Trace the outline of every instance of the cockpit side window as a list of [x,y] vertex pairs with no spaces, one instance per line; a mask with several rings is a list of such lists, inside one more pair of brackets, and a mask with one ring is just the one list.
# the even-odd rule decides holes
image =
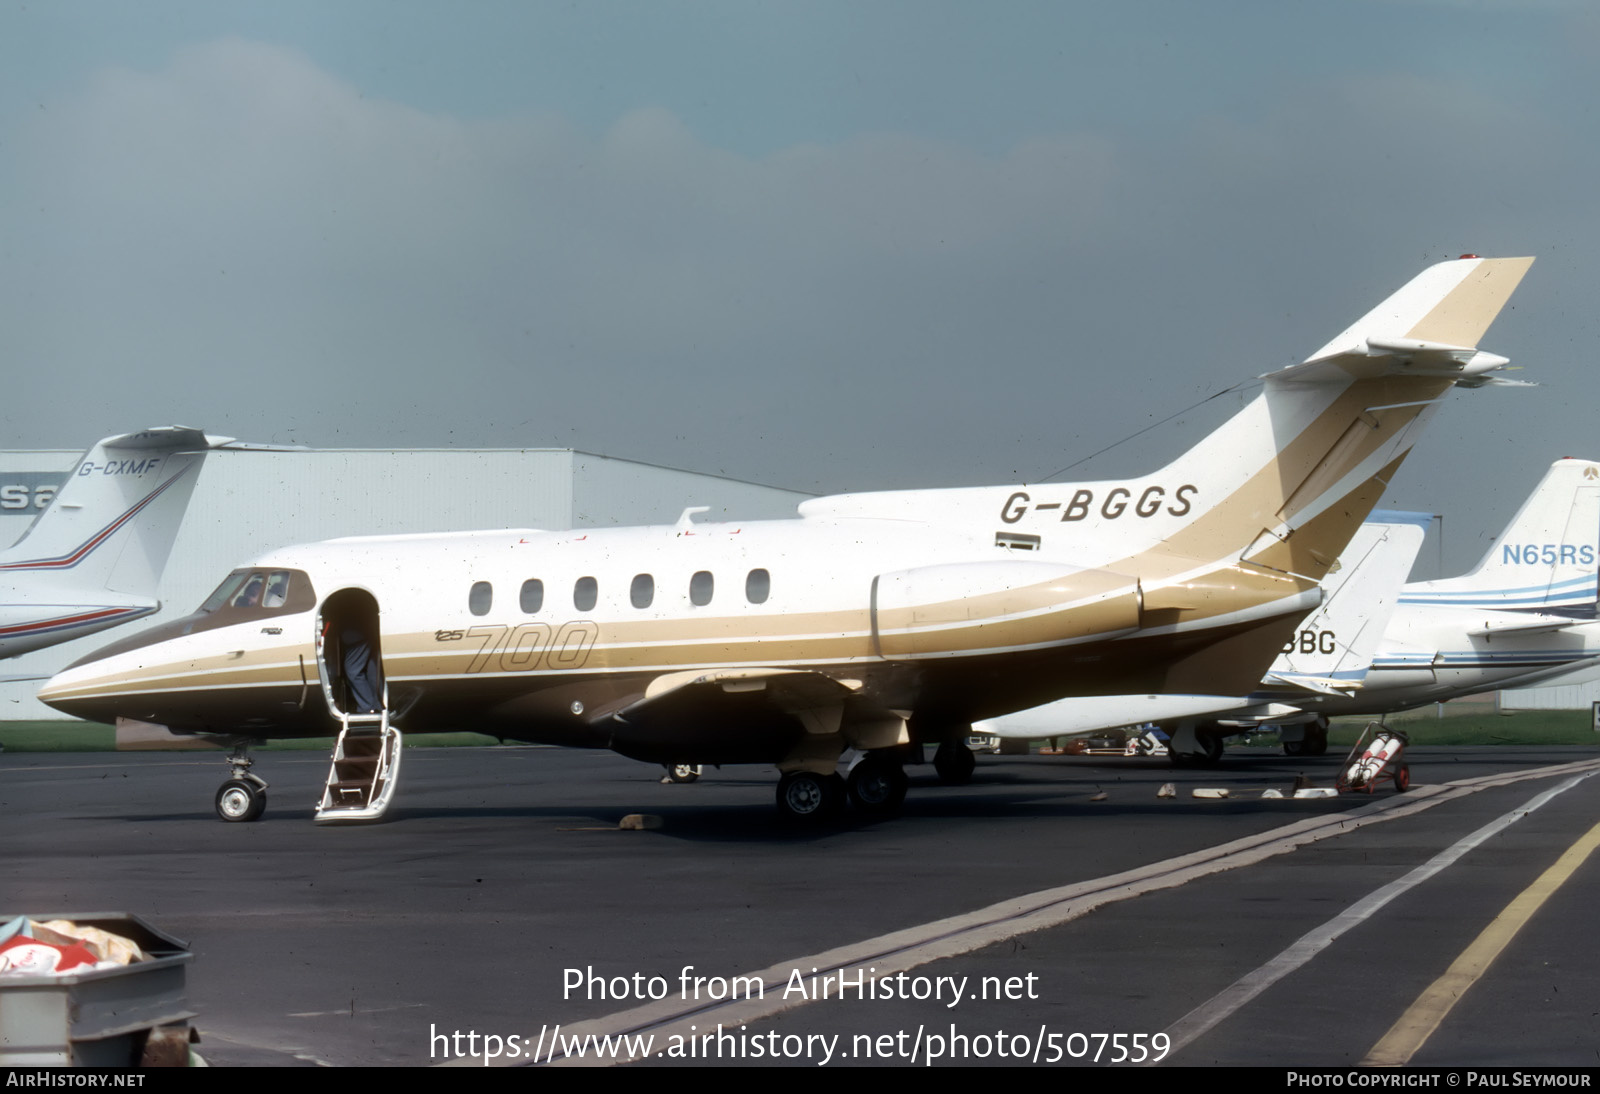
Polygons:
[[271,571],[266,577],[266,590],[263,597],[262,606],[269,609],[283,608],[287,603],[290,584],[290,576],[288,571]]

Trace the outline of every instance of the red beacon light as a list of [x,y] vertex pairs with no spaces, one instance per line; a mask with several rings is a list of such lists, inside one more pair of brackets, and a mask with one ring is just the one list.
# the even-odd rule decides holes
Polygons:
[[1481,257],[1476,254],[1464,254],[1460,255],[1460,259],[1477,259]]

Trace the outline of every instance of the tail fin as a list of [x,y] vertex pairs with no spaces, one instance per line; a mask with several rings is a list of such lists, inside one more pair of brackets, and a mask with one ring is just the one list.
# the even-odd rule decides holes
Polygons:
[[1323,585],[1325,598],[1321,607],[1302,623],[1268,674],[1272,683],[1300,684],[1314,690],[1358,684],[1366,674],[1423,541],[1430,514],[1374,513],[1375,521],[1363,524]]
[[1215,502],[1171,542],[1174,553],[1197,559],[1220,557],[1227,537],[1237,544],[1240,525],[1257,520],[1261,530],[1238,557],[1244,564],[1320,581],[1369,513],[1443,395],[1455,384],[1470,386],[1504,382],[1490,375],[1509,361],[1475,347],[1530,265],[1532,258],[1494,259],[1465,258],[1431,266],[1304,362],[1267,375],[1263,393],[1231,421],[1172,464],[1160,475],[1213,481],[1190,488]]
[[1457,577],[1407,585],[1401,601],[1412,604],[1495,609],[1594,610],[1600,589],[1596,570],[1600,557],[1600,463],[1578,459],[1558,459],[1553,465],[1473,571]]
[[184,427],[162,427],[104,439],[88,451],[50,505],[15,545],[0,553],[0,582],[25,591],[28,600],[58,599],[75,593],[92,594],[105,591],[154,602],[157,583],[168,557],[210,441],[202,431]]
[[[1246,672],[1264,673],[1295,627],[1292,612],[1316,589],[1372,510],[1442,398],[1454,385],[1483,386],[1509,361],[1475,346],[1533,260],[1465,258],[1430,267],[1303,363],[1266,375],[1263,392],[1225,425],[1148,481],[1194,503],[1166,510],[1183,521],[1150,520],[1126,555],[1104,564],[1106,570],[1141,574],[1143,626],[1186,630],[1279,613],[1279,619],[1219,640],[1172,665],[1157,690],[1176,692],[1228,691],[1236,695]],[[1106,493],[1143,498],[1143,483],[1128,483]]]

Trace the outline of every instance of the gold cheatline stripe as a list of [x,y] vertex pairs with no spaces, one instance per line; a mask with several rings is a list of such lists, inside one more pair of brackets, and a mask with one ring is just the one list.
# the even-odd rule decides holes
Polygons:
[[1520,895],[1513,900],[1444,973],[1412,1005],[1361,1062],[1361,1066],[1394,1067],[1405,1066],[1443,1021],[1459,1000],[1482,975],[1538,909],[1564,883],[1600,844],[1600,823],[1596,824]]

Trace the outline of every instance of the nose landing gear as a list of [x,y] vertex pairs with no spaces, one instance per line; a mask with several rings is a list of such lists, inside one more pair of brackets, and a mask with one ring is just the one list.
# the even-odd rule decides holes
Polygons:
[[228,756],[232,774],[217,791],[214,805],[219,818],[227,822],[249,822],[258,820],[265,811],[267,782],[249,771],[254,761],[248,757],[248,746],[240,744]]

